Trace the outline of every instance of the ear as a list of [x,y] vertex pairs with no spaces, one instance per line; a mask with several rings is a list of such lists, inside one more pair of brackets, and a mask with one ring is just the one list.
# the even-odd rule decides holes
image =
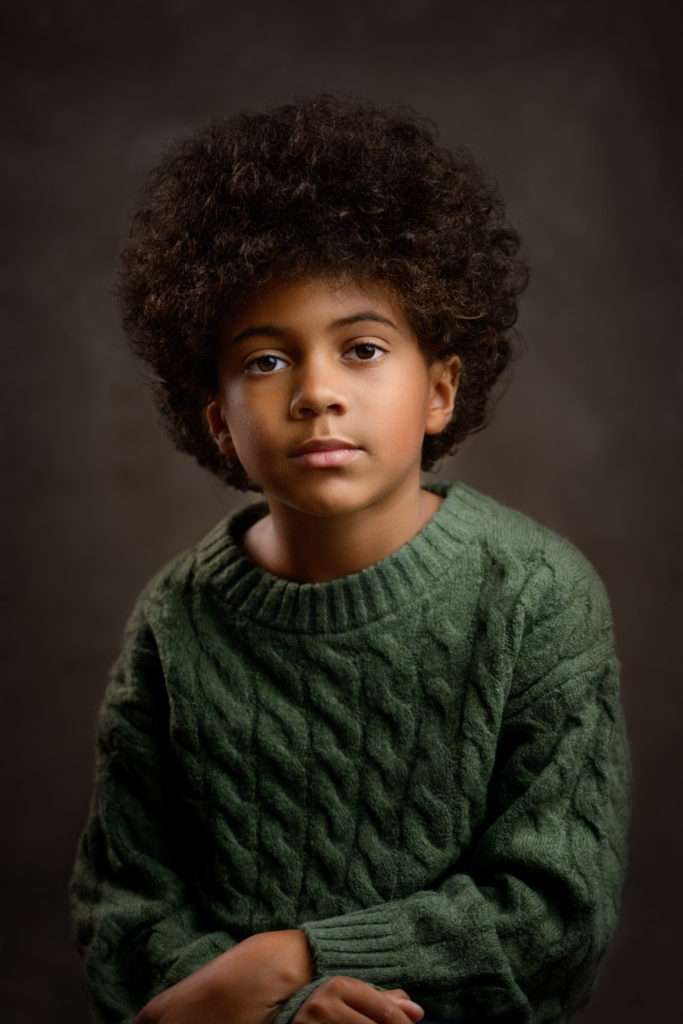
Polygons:
[[225,422],[221,405],[218,399],[212,399],[205,408],[205,413],[209,429],[219,450],[226,456],[234,456],[235,452],[230,433]]
[[431,384],[425,426],[425,434],[436,434],[441,432],[451,420],[462,371],[462,360],[458,355],[454,355],[445,360],[439,360],[430,366]]

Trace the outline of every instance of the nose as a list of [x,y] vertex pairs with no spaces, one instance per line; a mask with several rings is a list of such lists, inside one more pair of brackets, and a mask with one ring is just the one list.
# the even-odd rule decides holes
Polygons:
[[293,416],[302,416],[308,414],[320,414],[330,409],[338,414],[347,410],[348,402],[335,375],[327,360],[317,360],[301,366],[296,382],[290,408]]

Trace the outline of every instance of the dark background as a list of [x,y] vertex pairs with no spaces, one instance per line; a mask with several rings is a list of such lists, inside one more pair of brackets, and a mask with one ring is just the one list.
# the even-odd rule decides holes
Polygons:
[[95,714],[132,600],[152,573],[233,509],[257,497],[230,491],[172,447],[161,430],[141,373],[126,349],[111,291],[116,261],[144,175],[172,139],[188,134],[212,115],[257,110],[321,91],[352,91],[382,103],[406,103],[437,121],[444,144],[466,143],[499,182],[534,272],[519,320],[527,345],[491,426],[424,479],[458,477],[565,534],[592,560],[608,586],[614,609],[634,767],[632,859],[621,928],[608,956],[601,987],[581,1020],[600,1024],[680,1020],[679,901],[682,828],[675,780],[683,703],[680,686],[682,391],[680,271],[681,262],[680,19],[675,3],[565,3],[355,2],[336,8],[320,3],[79,2],[19,4],[3,19],[3,316],[4,511],[5,663],[0,747],[3,756],[1,1013],[3,1022],[86,1022],[89,1011],[69,928],[65,890],[91,787]]

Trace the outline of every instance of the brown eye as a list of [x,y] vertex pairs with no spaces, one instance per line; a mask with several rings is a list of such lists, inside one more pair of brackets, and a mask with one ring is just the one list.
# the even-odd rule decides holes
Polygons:
[[[245,374],[253,376],[262,376],[271,375],[271,371],[275,368],[272,363],[264,366],[263,364],[265,360],[271,360],[283,362],[285,361],[280,357],[267,353],[249,360],[245,365]],[[374,343],[364,342],[354,344],[350,351],[362,350],[372,356],[375,351],[386,354],[386,350]],[[365,358],[364,356],[354,361],[372,363],[381,361],[381,356],[377,358]],[[258,367],[258,370],[252,370],[251,367]]]
[[[354,345],[351,351],[354,351],[360,349],[373,349],[382,352],[386,351],[379,346],[373,343],[359,343]],[[372,362],[377,362],[381,359],[366,359],[364,358],[359,361]]]
[[[281,357],[277,357],[271,354],[264,354],[253,359],[249,361],[245,364],[245,371],[248,371],[250,367],[255,365],[260,364],[265,360],[273,360],[277,361]],[[260,373],[255,375],[268,375],[266,374]],[[273,367],[271,365],[270,370]],[[267,366],[266,370],[269,369]]]

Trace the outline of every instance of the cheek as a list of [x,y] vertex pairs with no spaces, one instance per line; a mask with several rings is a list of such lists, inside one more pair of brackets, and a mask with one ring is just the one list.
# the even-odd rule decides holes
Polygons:
[[422,437],[427,405],[427,388],[422,379],[424,372],[417,364],[412,372],[403,372],[390,382],[390,386],[382,390],[379,405],[374,411],[376,417],[381,416],[382,422],[391,423],[394,435],[411,441],[416,434]]
[[231,428],[237,435],[247,439],[253,438],[263,432],[263,424],[268,418],[268,403],[264,401],[264,396],[252,393],[239,382],[234,382],[226,388],[226,409]]

